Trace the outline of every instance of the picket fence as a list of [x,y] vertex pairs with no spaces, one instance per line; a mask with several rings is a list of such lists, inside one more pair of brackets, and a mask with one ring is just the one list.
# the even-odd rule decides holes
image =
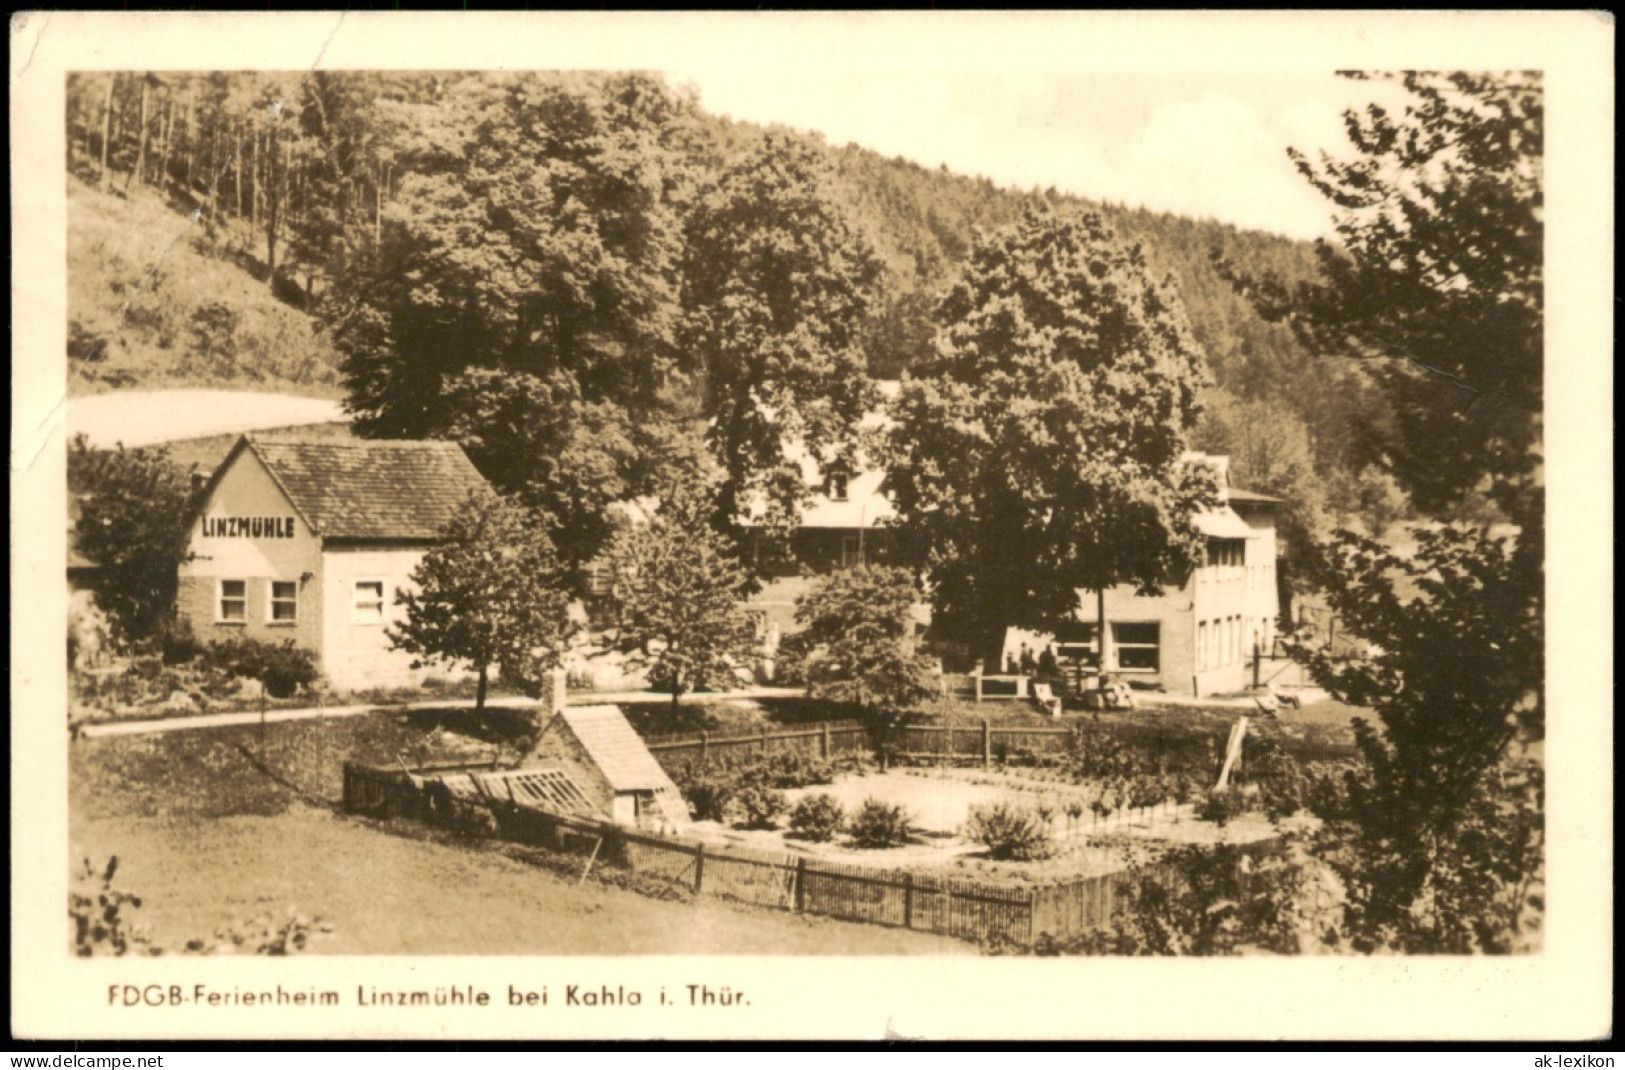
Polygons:
[[463,813],[449,813],[429,801],[428,789],[436,773],[345,763],[342,801],[348,811],[382,817],[404,817],[426,821],[489,821],[501,838],[549,851],[582,856],[584,866],[609,865],[683,886],[695,893],[768,907],[940,934],[981,943],[992,941],[1032,942],[1042,934],[1062,939],[1107,926],[1127,899],[1126,890],[1157,866],[1065,881],[1015,887],[827,861],[634,831],[608,822],[563,816],[501,800],[456,801]]

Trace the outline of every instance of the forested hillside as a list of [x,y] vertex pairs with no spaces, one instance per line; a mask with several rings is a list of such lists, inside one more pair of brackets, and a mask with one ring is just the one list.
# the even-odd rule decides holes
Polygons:
[[[662,368],[694,373],[702,350],[714,393],[723,376],[716,354],[763,342],[758,328],[730,335],[694,302],[726,302],[729,287],[773,285],[743,268],[718,274],[718,257],[738,268],[754,255],[753,213],[799,220],[814,185],[839,212],[805,233],[850,226],[856,261],[840,241],[818,254],[847,274],[826,296],[862,321],[861,337],[830,342],[801,391],[822,380],[834,397],[847,346],[878,377],[896,377],[933,344],[937,301],[958,276],[977,235],[1010,223],[1035,198],[1059,213],[1098,211],[1122,238],[1142,244],[1150,266],[1175,278],[1216,386],[1197,445],[1239,453],[1238,479],[1295,498],[1323,498],[1342,513],[1387,493],[1365,469],[1380,454],[1385,417],[1376,396],[1348,368],[1309,360],[1283,326],[1265,324],[1214,268],[1215,252],[1246,274],[1306,280],[1316,271],[1312,246],[1268,234],[1037,190],[1023,191],[782,130],[772,152],[795,163],[762,157],[763,129],[708,116],[689,98],[644,75],[87,73],[69,78],[70,388],[78,392],[154,385],[270,386],[349,395],[393,433],[453,433],[406,411],[457,396],[504,405],[469,368],[513,366],[520,348],[547,344],[594,373],[569,387],[594,435],[636,453],[633,429],[613,424],[604,405],[656,406]],[[379,396],[377,375],[407,330],[427,355],[413,366],[425,376]],[[853,393],[806,409],[815,438],[864,398]],[[800,373],[768,363],[747,371],[792,380]],[[742,431],[734,450],[761,453],[761,444]],[[752,455],[738,464],[771,469],[775,458]]]

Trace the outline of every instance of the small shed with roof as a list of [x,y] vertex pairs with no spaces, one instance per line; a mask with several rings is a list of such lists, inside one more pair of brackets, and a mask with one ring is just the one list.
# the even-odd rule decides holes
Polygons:
[[396,593],[411,586],[411,574],[471,494],[488,486],[456,443],[270,436],[240,436],[205,486],[191,524],[190,559],[180,567],[178,612],[203,642],[245,637],[278,643],[288,639],[316,653],[321,671],[334,688],[417,686],[428,670],[413,669],[409,654],[390,649],[387,628],[401,618]]
[[687,810],[679,791],[616,705],[564,707],[548,722],[525,765],[564,767],[596,809],[619,824],[666,832],[680,831],[688,822]]

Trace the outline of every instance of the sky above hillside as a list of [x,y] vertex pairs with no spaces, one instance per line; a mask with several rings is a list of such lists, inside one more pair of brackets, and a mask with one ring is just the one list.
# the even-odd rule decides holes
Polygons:
[[695,87],[706,110],[742,120],[779,123],[823,133],[835,146],[853,142],[879,152],[1024,188],[1054,186],[1066,192],[1307,238],[1331,233],[1331,208],[1296,172],[1286,148],[1348,154],[1341,114],[1375,100],[1403,99],[1388,85],[1342,79],[1331,73],[1126,73],[782,69],[765,79],[760,68],[668,69],[671,81]]

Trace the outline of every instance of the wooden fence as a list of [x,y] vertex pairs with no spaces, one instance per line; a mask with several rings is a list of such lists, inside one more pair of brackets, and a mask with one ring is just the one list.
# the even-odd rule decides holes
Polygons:
[[[475,818],[488,813],[491,827],[504,839],[551,851],[583,857],[583,865],[612,865],[684,886],[693,892],[762,906],[940,934],[978,942],[1000,939],[1026,943],[1045,933],[1062,939],[1108,924],[1126,898],[1124,889],[1150,870],[1136,870],[1044,885],[1005,887],[928,874],[901,872],[647,834],[602,821],[566,817],[496,799],[476,803],[458,800]],[[449,819],[429,802],[425,788],[434,779],[402,770],[345,763],[343,797],[346,809],[376,816],[400,816],[429,821]]]
[[[890,758],[920,763],[950,765],[1030,765],[1036,760],[1062,760],[1080,744],[1080,725],[1001,726],[982,720],[973,722],[902,725],[891,730],[886,741]],[[1187,762],[1210,751],[1221,756],[1227,739],[1225,729],[1198,730],[1168,729],[1154,724],[1126,722],[1113,724],[1109,731],[1115,740],[1145,749],[1154,759],[1182,757]],[[1358,750],[1350,744],[1277,737],[1282,750],[1303,762],[1343,760],[1357,756]]]
[[[1081,727],[1077,724],[1023,726],[995,725],[986,719],[953,723],[915,723],[894,727],[884,738],[889,759],[930,764],[995,766],[1031,764],[1034,760],[1058,760],[1070,754]],[[675,760],[704,762],[713,757],[791,752],[828,759],[842,754],[874,751],[874,740],[862,723],[848,720],[748,732],[653,735],[645,737],[647,747],[663,765]],[[1209,731],[1171,730],[1153,724],[1126,722],[1111,725],[1113,737],[1149,749],[1156,756],[1199,752],[1211,742],[1211,748],[1221,754],[1226,737],[1222,728]],[[1326,761],[1350,758],[1358,752],[1351,746],[1281,738],[1282,748],[1302,761]]]
[[888,738],[890,754],[894,758],[948,764],[970,763],[989,768],[995,763],[1035,756],[1061,757],[1068,753],[1076,733],[1074,728],[1057,726],[993,726],[987,719],[975,723],[953,724],[909,724],[894,728]]
[[713,733],[705,732],[666,736],[645,736],[645,744],[658,760],[673,758],[697,759],[702,762],[711,757],[753,752],[763,754],[791,751],[827,759],[843,753],[870,751],[873,747],[867,728],[856,720],[813,723],[789,728],[765,729],[755,732]]

